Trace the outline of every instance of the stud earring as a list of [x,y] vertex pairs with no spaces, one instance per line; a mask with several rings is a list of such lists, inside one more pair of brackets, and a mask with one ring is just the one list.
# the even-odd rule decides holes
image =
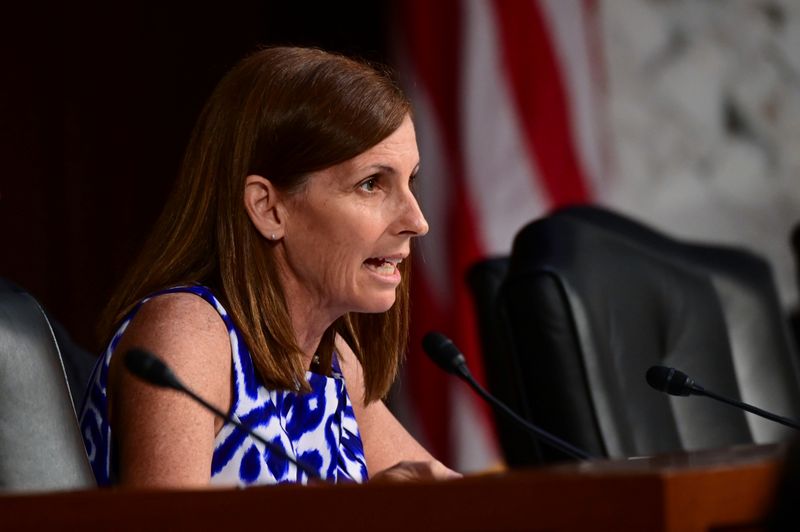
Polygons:
[[273,232],[271,235],[271,239],[274,240],[276,240],[276,236]]

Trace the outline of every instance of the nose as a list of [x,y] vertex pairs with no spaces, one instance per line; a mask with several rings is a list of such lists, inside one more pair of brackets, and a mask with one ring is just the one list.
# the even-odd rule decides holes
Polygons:
[[406,190],[405,197],[401,219],[401,234],[405,234],[413,237],[425,235],[429,229],[428,223],[424,216],[416,198],[410,190]]

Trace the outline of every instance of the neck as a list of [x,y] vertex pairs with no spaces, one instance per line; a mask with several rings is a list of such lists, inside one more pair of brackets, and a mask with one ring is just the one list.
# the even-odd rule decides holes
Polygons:
[[296,341],[304,356],[305,367],[309,367],[318,348],[324,333],[340,315],[330,310],[329,305],[315,297],[291,276],[283,276],[283,289],[289,315],[294,332]]
[[306,316],[299,316],[294,313],[290,306],[290,315],[298,346],[303,353],[304,357],[305,367],[309,367],[318,348],[324,333],[333,321],[331,320],[324,322],[319,321],[315,323]]

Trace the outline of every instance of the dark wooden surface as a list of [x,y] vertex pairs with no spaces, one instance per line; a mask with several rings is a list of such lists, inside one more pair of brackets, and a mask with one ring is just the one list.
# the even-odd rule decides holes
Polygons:
[[464,478],[456,481],[407,484],[378,484],[335,486],[275,486],[244,489],[190,491],[102,490],[78,492],[0,496],[0,512],[3,530],[46,529],[121,530],[274,530],[278,529],[355,530],[534,530],[570,531],[601,530],[660,531],[759,530],[772,500],[783,450],[774,446],[757,446],[620,461],[602,461]]

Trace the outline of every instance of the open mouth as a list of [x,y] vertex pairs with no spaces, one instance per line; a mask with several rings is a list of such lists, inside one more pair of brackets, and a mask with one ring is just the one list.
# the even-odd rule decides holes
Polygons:
[[401,258],[378,257],[374,258],[371,258],[364,261],[365,265],[371,270],[379,274],[389,276],[394,275],[398,268],[398,265],[402,262]]

